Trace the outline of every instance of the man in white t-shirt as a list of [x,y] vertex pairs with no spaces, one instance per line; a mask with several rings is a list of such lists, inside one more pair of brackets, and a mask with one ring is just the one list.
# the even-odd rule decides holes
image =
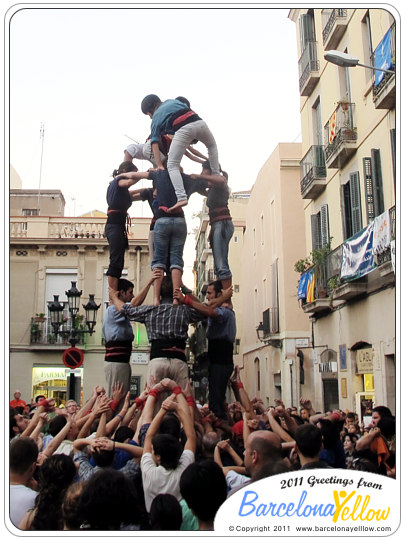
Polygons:
[[35,499],[38,493],[29,487],[32,483],[38,455],[38,449],[34,440],[29,437],[19,437],[11,442],[10,447],[10,520],[17,528],[25,514],[35,506]]
[[[141,462],[141,468],[146,510],[149,511],[154,498],[160,493],[168,493],[173,495],[179,500],[181,499],[180,486],[180,477],[184,470],[195,460],[196,436],[188,404],[178,385],[171,388],[174,393],[166,399],[150,425],[146,434]],[[168,410],[176,411],[182,423],[187,440],[182,453],[180,443],[173,435],[157,433],[162,420]]]

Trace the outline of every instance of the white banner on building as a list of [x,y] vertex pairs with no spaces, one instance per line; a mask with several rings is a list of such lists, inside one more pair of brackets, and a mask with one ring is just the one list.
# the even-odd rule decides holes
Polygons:
[[375,256],[382,253],[387,250],[390,246],[391,235],[390,230],[390,216],[388,210],[383,213],[375,218],[374,221],[373,250],[373,255]]

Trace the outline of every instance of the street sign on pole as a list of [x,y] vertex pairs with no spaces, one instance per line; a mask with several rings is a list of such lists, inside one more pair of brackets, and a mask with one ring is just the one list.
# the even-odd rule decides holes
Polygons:
[[62,359],[64,364],[67,368],[74,369],[79,367],[83,364],[84,356],[83,351],[75,347],[70,347],[64,351]]

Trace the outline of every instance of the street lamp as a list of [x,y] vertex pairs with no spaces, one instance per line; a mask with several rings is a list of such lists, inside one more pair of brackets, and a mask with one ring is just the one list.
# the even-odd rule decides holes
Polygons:
[[48,302],[48,309],[51,323],[53,330],[55,336],[61,335],[67,338],[73,348],[75,346],[84,334],[92,335],[96,324],[97,312],[100,306],[95,303],[94,294],[90,294],[88,303],[83,306],[86,314],[85,321],[88,329],[78,329],[76,323],[76,319],[79,309],[80,299],[82,292],[77,289],[75,281],[71,281],[71,289],[65,292],[68,299],[68,308],[71,319],[70,330],[61,330],[60,327],[65,322],[63,314],[64,307],[64,303],[59,302],[59,295],[54,295],[54,302]]
[[353,67],[360,66],[368,68],[376,71],[380,71],[391,74],[395,74],[395,71],[385,69],[371,66],[360,63],[358,58],[356,58],[346,53],[340,51],[334,50],[330,50],[325,53],[324,57],[328,62],[332,63],[341,67]]
[[258,340],[263,343],[267,345],[270,345],[276,348],[282,348],[282,340],[278,339],[271,339],[264,337],[269,334],[268,333],[268,328],[265,327],[261,321],[260,323],[256,329]]

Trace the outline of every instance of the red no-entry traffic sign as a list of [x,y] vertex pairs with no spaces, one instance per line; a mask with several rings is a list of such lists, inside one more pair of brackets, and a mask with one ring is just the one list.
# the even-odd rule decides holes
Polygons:
[[64,351],[62,359],[64,364],[67,368],[74,369],[79,367],[83,364],[84,356],[83,351],[75,347],[71,347]]

